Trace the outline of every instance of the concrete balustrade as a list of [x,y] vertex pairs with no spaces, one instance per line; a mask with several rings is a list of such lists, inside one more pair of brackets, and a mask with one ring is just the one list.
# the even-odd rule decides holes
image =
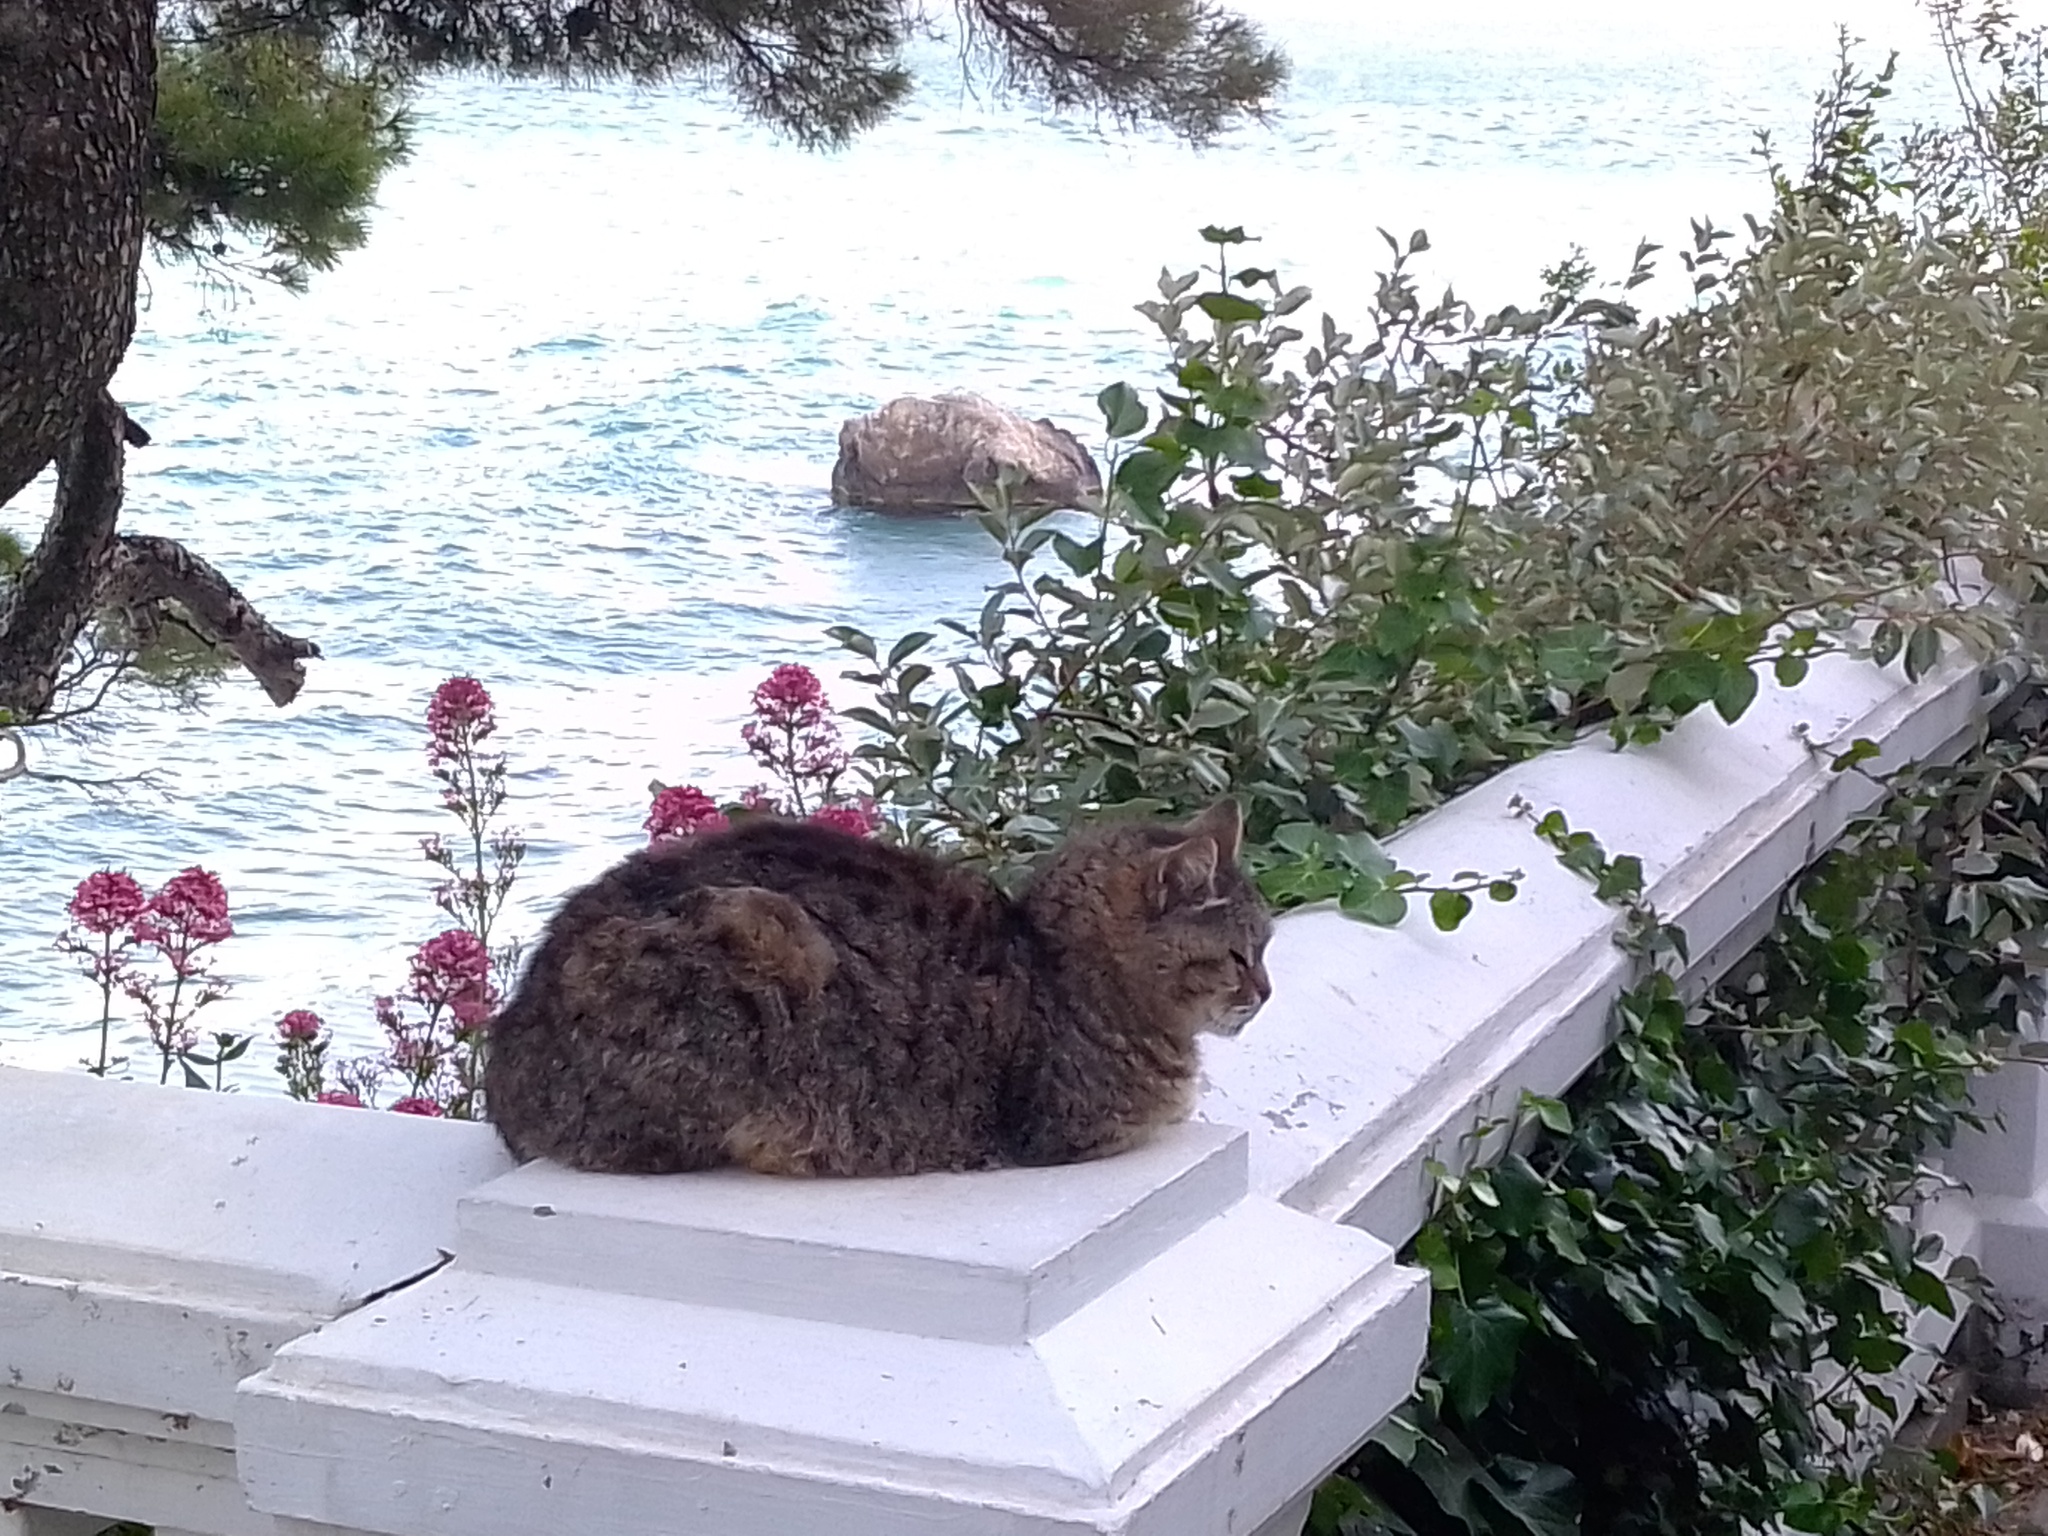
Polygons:
[[[1691,986],[1703,986],[1765,931],[1780,889],[1877,795],[1867,778],[1829,771],[1829,757],[1859,737],[1884,748],[1875,768],[1955,751],[1996,691],[1996,677],[1957,660],[1915,686],[1859,663],[1825,662],[1800,690],[1765,692],[1736,728],[1695,717],[1657,748],[1617,753],[1597,739],[1508,771],[1404,832],[1398,854],[1417,870],[1526,871],[1522,895],[1444,936],[1418,918],[1389,933],[1314,911],[1282,920],[1269,958],[1276,998],[1244,1038],[1211,1044],[1198,1120],[1127,1156],[1075,1168],[806,1184],[725,1172],[653,1180],[512,1167],[486,1127],[0,1070],[0,1531],[79,1536],[114,1518],[214,1536],[375,1532],[396,1536],[745,1536],[745,1532],[985,1536],[1293,1536],[1313,1487],[1410,1391],[1428,1326],[1424,1279],[1393,1259],[1426,1211],[1425,1160],[1453,1161],[1474,1122],[1569,1085],[1599,1051],[1630,962],[1611,943],[1616,917],[1534,837],[1518,799],[1643,859],[1651,900],[1692,937]],[[2005,1124],[1958,1149],[1952,1169],[1974,1192],[1946,1204],[1944,1227],[2038,1323],[2048,1301],[2048,1078],[2024,1066],[1986,1087]]]

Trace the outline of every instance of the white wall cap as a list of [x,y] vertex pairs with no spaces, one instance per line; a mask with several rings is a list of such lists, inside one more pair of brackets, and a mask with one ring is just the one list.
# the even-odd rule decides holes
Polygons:
[[234,1384],[291,1337],[439,1263],[454,1240],[456,1196],[512,1165],[488,1126],[99,1080],[86,1076],[0,1067],[0,1319],[0,1382],[25,1389],[225,1421],[232,1413]]
[[1208,1125],[1178,1125],[1127,1155],[1067,1167],[862,1179],[773,1179],[731,1169],[675,1176],[595,1175],[536,1162],[478,1189],[460,1202],[458,1253],[464,1267],[607,1291],[965,1339],[1020,1340],[1044,1329],[1242,1198],[1247,1184],[1244,1133]]
[[1867,736],[1885,749],[1872,771],[1950,752],[1984,705],[1980,669],[1957,653],[1916,685],[1862,662],[1824,657],[1797,690],[1765,681],[1752,708],[1733,728],[1700,710],[1656,746],[1618,752],[1602,737],[1516,765],[1422,818],[1390,844],[1403,866],[1435,875],[1525,873],[1515,901],[1479,904],[1457,933],[1438,933],[1419,909],[1396,930],[1371,929],[1324,907],[1282,917],[1267,958],[1275,996],[1241,1037],[1206,1041],[1199,1117],[1251,1132],[1251,1187],[1318,1214],[1363,1222],[1396,1243],[1413,1233],[1427,1206],[1426,1158],[1448,1158],[1479,1118],[1513,1113],[1520,1090],[1557,1094],[1577,1078],[1606,1042],[1609,1009],[1631,969],[1612,941],[1617,917],[1509,808],[1518,795],[1539,814],[1561,808],[1574,830],[1591,832],[1611,854],[1640,856],[1651,903],[1687,930],[1697,960],[1743,928],[1877,793],[1866,777],[1832,772],[1824,748]]
[[104,1282],[139,1293],[186,1293],[238,1306],[333,1315],[361,1297],[429,1267],[452,1241],[456,1196],[512,1166],[493,1130],[484,1126],[238,1095],[206,1095],[69,1074],[0,1067],[0,1252],[0,1270],[63,1280]]

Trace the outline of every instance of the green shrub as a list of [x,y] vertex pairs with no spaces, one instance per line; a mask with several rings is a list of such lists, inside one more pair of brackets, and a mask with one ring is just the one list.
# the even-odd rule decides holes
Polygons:
[[[1268,893],[1284,904],[1338,896],[1355,915],[1397,922],[1420,877],[1397,869],[1374,839],[1507,764],[1603,723],[1623,742],[1647,742],[1702,705],[1734,720],[1755,696],[1761,666],[1796,684],[1815,655],[1846,648],[1923,673],[1953,636],[1982,651],[2011,639],[1996,610],[1958,604],[1938,580],[1966,555],[2016,597],[2033,598],[2048,567],[2048,314],[2036,276],[2002,259],[1976,223],[1916,224],[1914,206],[1846,204],[1833,182],[1897,180],[1887,168],[1829,161],[1795,186],[1779,171],[1777,206],[1744,247],[1703,223],[1684,256],[1698,299],[1681,315],[1646,320],[1626,300],[1653,272],[1650,246],[1615,291],[1592,293],[1584,267],[1560,266],[1538,303],[1480,316],[1453,296],[1425,302],[1409,269],[1427,237],[1396,241],[1375,302],[1355,335],[1326,317],[1303,334],[1308,293],[1243,260],[1243,231],[1211,228],[1212,270],[1163,278],[1147,313],[1167,344],[1169,381],[1150,403],[1121,383],[1099,396],[1116,459],[1093,517],[1012,508],[997,494],[981,518],[1011,569],[975,621],[880,644],[854,629],[838,630],[873,698],[849,713],[874,733],[861,754],[873,788],[914,842],[943,844],[1002,872],[1029,862],[1077,815],[1189,810],[1225,788],[1245,799],[1253,855]],[[1836,106],[1881,101],[1884,87],[1843,66]],[[1459,871],[1453,895],[1489,883]]]

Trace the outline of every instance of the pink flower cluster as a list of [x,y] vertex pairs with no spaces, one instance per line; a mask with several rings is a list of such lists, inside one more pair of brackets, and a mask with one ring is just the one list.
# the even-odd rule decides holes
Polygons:
[[[212,975],[207,951],[233,935],[226,890],[216,875],[194,865],[169,879],[153,896],[145,897],[141,886],[128,872],[102,869],[82,879],[66,907],[72,923],[57,945],[75,957],[102,993],[101,1042],[98,1063],[87,1062],[88,1069],[103,1076],[114,1063],[110,1050],[114,993],[118,991],[140,1007],[151,1039],[161,1058],[160,1080],[168,1081],[172,1065],[182,1061],[189,1081],[194,1063],[218,1068],[240,1052],[233,1036],[217,1036],[214,1058],[194,1058],[198,1037],[191,1020],[198,1010],[223,996],[227,986]],[[147,947],[169,968],[168,986],[137,963],[133,953]]]
[[782,664],[752,692],[752,707],[755,718],[742,727],[741,736],[755,760],[791,787],[801,810],[805,783],[817,781],[825,794],[849,763],[820,681],[810,669],[796,664]]
[[491,697],[480,683],[469,677],[451,677],[438,687],[429,704],[427,715],[430,761],[439,764],[457,757],[495,732],[495,721]]
[[126,871],[101,870],[86,877],[77,887],[67,909],[75,924],[84,932],[103,937],[115,934],[141,915],[149,902],[141,887]]
[[491,982],[491,956],[475,934],[460,928],[447,930],[425,944],[414,954],[410,966],[411,995],[434,1012],[446,1008],[458,1030],[481,1028],[498,1002],[497,993]]
[[869,836],[879,829],[883,819],[873,800],[866,796],[853,801],[827,806],[812,813],[808,819],[813,823],[830,827],[855,836]]
[[727,816],[710,797],[696,787],[688,785],[662,788],[655,795],[643,828],[648,834],[650,843],[724,829],[729,824]]
[[233,936],[225,888],[215,875],[195,865],[172,877],[147,904],[133,922],[133,932],[139,942],[154,945],[170,964],[175,977],[187,978],[199,969],[198,952]]
[[277,1032],[281,1039],[287,1041],[311,1041],[319,1038],[324,1028],[323,1022],[317,1014],[307,1010],[294,1010],[284,1015],[278,1022]]
[[845,801],[834,796],[835,784],[850,764],[821,681],[809,668],[796,664],[779,665],[752,693],[752,717],[740,732],[754,759],[780,779],[783,793],[760,784],[745,791],[734,806],[722,807],[696,785],[658,786],[643,826],[651,844],[725,830],[733,813],[793,815],[858,836],[872,835],[882,823],[873,800],[863,797]]
[[374,1014],[387,1039],[382,1055],[345,1060],[335,1066],[343,1085],[330,1089],[325,1080],[325,1057],[331,1039],[318,1015],[303,1009],[285,1014],[275,1027],[280,1049],[278,1067],[293,1098],[362,1108],[382,1078],[395,1071],[410,1090],[391,1108],[396,1112],[423,1115],[469,1114],[476,1091],[477,1052],[500,995],[491,980],[492,958],[477,936],[465,929],[450,929],[421,945],[410,958],[408,987],[402,994],[375,997]]

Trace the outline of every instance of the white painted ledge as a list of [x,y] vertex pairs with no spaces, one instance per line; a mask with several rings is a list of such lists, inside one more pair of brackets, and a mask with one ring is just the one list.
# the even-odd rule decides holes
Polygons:
[[1512,1114],[1523,1090],[1556,1095],[1577,1079],[1609,1040],[1611,1005],[1631,979],[1630,961],[1612,943],[1618,918],[1509,808],[1516,796],[1595,835],[1610,853],[1640,856],[1652,904],[1689,934],[1693,986],[1715,977],[1768,930],[1778,892],[1879,795],[1869,777],[1829,770],[1829,755],[1864,737],[1884,749],[1869,774],[1957,752],[1992,696],[1991,674],[1957,656],[1916,685],[1864,663],[1829,657],[1795,690],[1765,682],[1754,705],[1733,728],[1699,711],[1655,747],[1618,752],[1599,737],[1512,768],[1418,821],[1395,841],[1404,866],[1431,873],[1525,871],[1520,897],[1504,905],[1482,902],[1458,933],[1439,934],[1419,912],[1397,930],[1369,930],[1328,909],[1283,917],[1269,952],[1274,999],[1240,1038],[1206,1044],[1199,1117],[1250,1131],[1252,1187],[1300,1210],[1360,1225],[1399,1246],[1421,1226],[1429,1200],[1425,1161],[1459,1162],[1461,1140],[1479,1120]]
[[0,1494],[44,1506],[218,1532],[270,1529],[248,1511],[235,1477],[230,1424],[236,1384],[289,1340],[440,1264],[453,1243],[455,1196],[511,1166],[489,1128],[246,1097],[166,1090],[75,1075],[0,1068],[0,1380]]
[[458,1261],[429,1279],[292,1344],[243,1386],[236,1420],[242,1474],[255,1504],[276,1515],[369,1531],[479,1536],[555,1533],[821,1531],[860,1536],[940,1529],[991,1535],[1252,1533],[1297,1500],[1411,1389],[1427,1323],[1423,1281],[1371,1235],[1322,1222],[1245,1193],[1245,1138],[1210,1126],[1184,1126],[1131,1155],[1073,1168],[807,1184],[729,1172],[666,1178],[592,1177],[535,1164],[464,1199]]

